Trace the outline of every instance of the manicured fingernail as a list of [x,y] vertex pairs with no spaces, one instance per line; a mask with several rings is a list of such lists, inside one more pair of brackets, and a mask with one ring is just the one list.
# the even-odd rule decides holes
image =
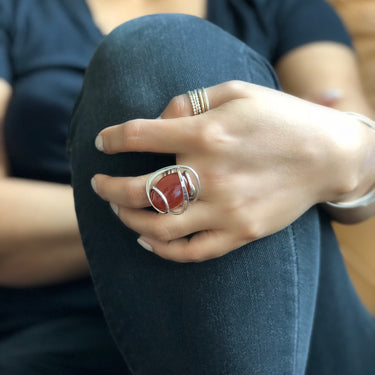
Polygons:
[[94,176],[91,180],[91,184],[92,188],[93,189],[95,193],[97,193],[96,184]]
[[343,93],[342,90],[338,89],[331,89],[326,91],[322,94],[322,98],[326,100],[335,100],[339,99],[343,97]]
[[153,250],[152,246],[141,237],[140,236],[137,240],[138,244],[144,248],[144,249],[148,251],[153,252]]
[[118,215],[119,209],[119,207],[115,204],[111,202],[110,201],[110,205],[113,211],[116,215]]
[[100,151],[104,151],[103,143],[103,139],[102,136],[98,135],[95,140],[95,144],[96,148]]

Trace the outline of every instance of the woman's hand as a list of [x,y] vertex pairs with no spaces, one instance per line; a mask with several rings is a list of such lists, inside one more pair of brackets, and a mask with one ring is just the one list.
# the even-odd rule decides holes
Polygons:
[[202,115],[192,116],[191,104],[187,95],[176,97],[169,104],[158,120],[135,120],[104,129],[95,141],[98,148],[108,154],[133,151],[141,152],[174,153],[178,164],[188,165],[198,172],[201,183],[201,191],[198,201],[191,205],[182,215],[161,214],[142,209],[149,206],[145,188],[148,176],[130,177],[113,177],[97,174],[93,180],[93,187],[102,198],[110,202],[112,207],[124,224],[140,234],[140,244],[164,258],[182,262],[201,261],[221,256],[245,244],[276,232],[287,226],[316,203],[350,196],[368,188],[373,181],[360,188],[358,184],[368,149],[363,146],[366,129],[341,112],[310,103],[283,93],[248,83],[232,81],[207,89],[211,109]]

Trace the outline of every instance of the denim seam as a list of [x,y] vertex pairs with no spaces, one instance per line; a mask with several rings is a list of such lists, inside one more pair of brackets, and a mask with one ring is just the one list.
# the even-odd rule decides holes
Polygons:
[[292,223],[289,228],[289,234],[291,238],[291,245],[295,260],[294,275],[295,282],[294,286],[295,304],[295,313],[296,317],[295,322],[295,326],[294,349],[295,353],[294,360],[294,369],[293,373],[297,374],[298,350],[298,346],[299,324],[299,308],[300,298],[298,284],[298,256],[296,246],[296,237],[294,229]]
[[[135,374],[135,371],[133,367],[130,362],[129,357],[123,350],[120,350],[121,344],[120,346],[119,337],[123,335],[120,333],[125,331],[121,320],[115,328],[112,324],[108,323],[116,320],[116,317],[112,313],[112,309],[105,309],[104,306],[107,305],[107,298],[99,299],[99,303],[103,312],[110,334],[116,346],[128,369],[131,374]],[[101,294],[97,292],[103,287],[101,287],[101,271],[95,273],[96,274],[94,286],[97,294]]]

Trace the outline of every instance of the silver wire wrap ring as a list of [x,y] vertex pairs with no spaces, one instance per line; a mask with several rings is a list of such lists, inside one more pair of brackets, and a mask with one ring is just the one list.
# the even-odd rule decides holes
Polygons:
[[177,215],[181,214],[186,211],[188,205],[196,201],[198,198],[200,191],[200,182],[198,174],[190,167],[183,165],[173,165],[158,170],[151,174],[146,183],[146,191],[148,199],[153,208],[160,213],[166,214],[171,213]]
[[188,91],[188,95],[192,106],[193,112],[194,115],[198,115],[208,111],[210,108],[209,102],[206,90],[202,87],[203,88],[199,88],[192,91]]

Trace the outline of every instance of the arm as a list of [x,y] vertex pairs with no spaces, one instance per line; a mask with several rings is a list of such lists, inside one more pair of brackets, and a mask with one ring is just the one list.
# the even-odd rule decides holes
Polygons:
[[285,92],[310,101],[325,104],[324,102],[330,100],[325,98],[325,94],[333,90],[340,92],[342,95],[329,102],[329,106],[342,111],[351,111],[361,113],[369,117],[374,118],[374,111],[370,106],[365,96],[361,83],[356,60],[354,52],[344,45],[332,42],[318,42],[305,45],[298,48],[294,49],[285,55],[276,63],[275,68],[282,86]]
[[[286,92],[299,97],[344,111],[351,111],[361,113],[374,119],[374,112],[367,100],[362,89],[354,53],[347,47],[338,43],[326,42],[320,42],[310,44],[294,49],[281,58],[276,64],[276,68],[281,84]],[[366,219],[374,214],[374,207],[346,210],[330,207],[325,208],[335,220],[345,223],[355,223]],[[369,172],[368,176],[363,176],[364,186],[357,189],[350,199],[354,199],[366,193],[375,182],[373,172],[363,170],[363,174]],[[342,94],[334,98],[327,98],[325,94],[333,90]],[[373,137],[371,129],[367,129],[370,141]],[[365,126],[359,122],[357,126]]]
[[0,178],[4,178],[7,174],[7,165],[5,151],[5,146],[3,136],[2,126],[6,111],[11,95],[11,88],[9,84],[5,81],[0,79]]
[[192,116],[191,104],[187,95],[174,98],[162,114],[161,119],[149,120],[138,119],[102,130],[96,142],[98,149],[108,154],[123,152],[156,152],[176,154],[177,164],[188,165],[198,172],[201,182],[201,192],[198,200],[182,215],[162,215],[139,208],[150,206],[144,189],[148,176],[132,177],[112,177],[96,174],[94,189],[104,199],[110,202],[114,211],[126,225],[141,235],[141,243],[164,258],[180,261],[200,261],[220,256],[247,243],[277,232],[291,223],[311,207],[320,202],[348,199],[361,195],[374,185],[375,165],[375,133],[369,136],[367,127],[359,125],[356,119],[342,112],[306,101],[284,93],[244,82],[228,82],[217,86],[206,88],[211,110],[198,116]]
[[[66,185],[12,178],[7,175],[6,154],[3,140],[0,139],[0,251],[0,286],[28,287],[64,281],[87,275],[88,271],[87,263],[80,239],[75,214],[71,187]],[[6,82],[0,79],[0,134],[3,134],[3,122],[9,100],[11,96],[11,86]]]

